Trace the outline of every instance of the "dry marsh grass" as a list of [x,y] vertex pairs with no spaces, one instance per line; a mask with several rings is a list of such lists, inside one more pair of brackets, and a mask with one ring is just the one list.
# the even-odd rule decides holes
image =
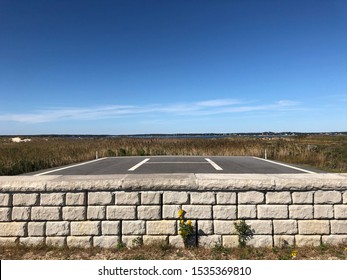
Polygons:
[[93,138],[33,137],[31,142],[21,143],[13,143],[4,137],[0,137],[0,175],[15,175],[94,159],[97,151],[99,157],[118,156],[178,155],[197,156],[253,156],[264,157],[265,149],[269,159],[277,160],[289,163],[306,165],[333,172],[347,172],[347,136],[308,136],[306,137],[293,137],[273,139],[262,139],[237,137],[212,139],[196,138],[192,139],[172,138],[168,139],[158,138],[143,139],[139,138],[119,138],[97,137]]
[[302,247],[296,248],[288,246],[289,247],[257,248],[250,247],[238,248],[228,248],[218,245],[212,248],[175,248],[166,244],[157,244],[157,245],[134,247],[136,248],[107,249],[97,248],[99,247],[85,248],[51,247],[45,246],[28,247],[20,245],[4,247],[0,247],[0,258],[3,260],[31,260],[35,259],[46,260],[233,260],[315,260],[347,260],[347,249],[346,245],[335,246],[323,245],[316,247]]

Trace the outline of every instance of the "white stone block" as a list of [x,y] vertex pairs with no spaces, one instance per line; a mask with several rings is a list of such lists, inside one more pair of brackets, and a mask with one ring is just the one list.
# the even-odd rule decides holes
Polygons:
[[255,191],[249,191],[245,192],[239,192],[238,195],[238,204],[257,204],[264,203],[264,193]]
[[0,192],[0,206],[10,206],[10,195],[8,194],[1,194]]
[[273,246],[273,242],[272,237],[271,235],[254,235],[247,243],[247,245],[255,247],[271,247]]
[[43,237],[20,237],[19,242],[21,244],[25,246],[37,246],[45,244],[45,238]]
[[28,225],[28,235],[31,236],[45,236],[45,222],[29,222]]
[[49,246],[58,247],[62,247],[67,245],[66,237],[59,237],[61,236],[57,237],[55,236],[53,237],[46,237],[46,245]]
[[216,219],[231,219],[235,220],[236,218],[236,206],[219,205],[215,205],[214,207],[213,205],[213,218]]
[[222,244],[222,237],[219,235],[211,235],[207,236],[199,236],[198,239],[198,243],[200,247],[213,248],[214,246]]
[[347,220],[331,220],[331,234],[347,234]]
[[90,220],[101,220],[105,219],[106,215],[106,206],[88,206],[87,211],[87,219]]
[[313,192],[306,191],[304,192],[293,192],[292,194],[292,198],[293,204],[312,204],[313,202]]
[[0,225],[0,236],[5,237],[24,236],[26,235],[27,223],[25,222],[1,222]]
[[267,192],[266,195],[266,203],[269,204],[290,204],[291,202],[291,196],[290,192],[280,191],[282,192]]
[[99,221],[83,221],[79,222],[71,222],[71,226],[70,224],[71,230],[71,235],[75,236],[84,235],[100,235],[101,227],[101,222]]
[[88,205],[107,205],[112,204],[113,198],[113,197],[111,192],[89,192],[88,195]]
[[17,221],[21,221],[21,220],[25,221],[26,220],[30,220],[31,208],[29,207],[13,207],[12,210],[12,220]]
[[63,220],[77,221],[78,220],[85,220],[86,218],[86,207],[82,206],[68,206],[62,208],[63,216]]
[[335,219],[347,219],[347,205],[334,205],[334,209]]
[[1,208],[0,209],[0,221],[10,221],[11,219],[11,208],[3,207]]
[[257,209],[256,205],[239,205],[237,209],[238,215],[238,219],[245,219],[256,218],[257,216]]
[[70,223],[68,222],[64,221],[62,222],[47,222],[46,225],[46,235],[49,236],[66,236],[70,234]]
[[141,194],[141,204],[146,205],[156,205],[160,204],[161,198],[161,194],[158,192],[144,192],[142,193]]
[[39,200],[39,195],[34,193],[30,194],[14,194],[13,197],[13,206],[30,206],[37,205]]
[[68,236],[67,239],[67,246],[69,247],[73,247],[88,248],[92,246],[92,237],[90,236]]
[[274,220],[273,222],[274,230],[274,234],[282,235],[297,234],[298,232],[297,220]]
[[292,219],[313,219],[313,206],[311,205],[289,205],[289,218]]
[[258,218],[261,219],[283,219],[288,218],[288,206],[284,205],[259,205],[257,206]]
[[198,230],[198,234],[201,235],[212,235],[213,233],[213,221],[211,220],[199,220],[197,223]]
[[64,194],[62,193],[49,193],[45,194],[41,194],[40,205],[45,206],[60,206],[64,205]]
[[118,205],[138,205],[140,204],[139,193],[137,192],[116,192],[115,195],[115,204]]
[[314,195],[314,203],[317,204],[337,204],[342,202],[342,196],[341,192],[337,191],[322,191],[318,190],[320,191],[316,191]]
[[109,248],[116,248],[117,245],[119,241],[119,237],[117,236],[94,236],[93,239],[93,245],[94,247]]
[[214,233],[217,234],[226,234],[224,235],[236,234],[236,230],[234,225],[235,221],[228,221],[214,220]]
[[304,220],[300,221],[299,219],[298,224],[299,234],[302,235],[310,235],[325,234],[329,234],[330,232],[330,228],[329,221],[327,220]]
[[45,221],[54,220],[60,220],[61,218],[61,207],[49,206],[41,206],[37,207],[32,207],[31,210],[31,219],[34,220],[41,220]]
[[244,221],[250,226],[252,231],[257,235],[268,234],[272,235],[272,221],[270,220],[248,220]]
[[192,192],[190,193],[191,199],[191,204],[215,204],[215,194],[212,192]]
[[118,221],[102,221],[102,235],[120,235],[120,222]]
[[183,205],[182,208],[186,213],[185,218],[190,219],[212,219],[212,206],[208,205]]
[[122,219],[126,220],[130,219],[136,219],[136,206],[107,206],[106,211],[106,216],[108,220],[118,220]]
[[146,245],[152,245],[167,244],[168,242],[168,236],[160,236],[148,235],[144,235],[143,238],[143,244]]
[[122,234],[125,235],[142,235],[146,233],[146,226],[145,221],[123,221],[122,226]]
[[188,194],[187,192],[175,192],[167,191],[163,193],[163,204],[184,204],[189,203],[189,199]]
[[163,205],[163,219],[178,219],[178,212],[181,208],[181,206],[179,205]]
[[71,206],[78,206],[85,205],[86,203],[86,194],[84,193],[67,193],[66,196],[66,205]]
[[138,219],[145,220],[156,220],[161,219],[161,207],[159,206],[138,206],[138,210],[137,208],[138,214]]
[[224,247],[233,248],[238,247],[239,243],[238,240],[238,236],[236,235],[223,235],[222,238],[222,244]]
[[147,234],[150,235],[174,235],[177,233],[176,222],[176,221],[163,220],[161,221],[147,221]]
[[281,247],[294,246],[295,244],[295,236],[293,235],[275,235],[274,238],[274,246],[277,247]]
[[336,246],[347,243],[347,235],[330,235],[324,236],[323,234],[322,239],[322,243],[325,244]]
[[228,204],[226,205],[232,204],[236,204],[236,193],[234,192],[218,192],[216,195],[217,200],[217,204]]
[[319,235],[295,235],[295,245],[299,247],[308,246],[320,246],[321,242],[321,236]]
[[333,218],[334,216],[333,205],[315,205],[314,208],[314,219],[322,219]]

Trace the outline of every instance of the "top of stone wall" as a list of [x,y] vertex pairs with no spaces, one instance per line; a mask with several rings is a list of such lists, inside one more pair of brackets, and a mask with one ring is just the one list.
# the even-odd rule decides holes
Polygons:
[[91,191],[110,190],[114,191],[121,190],[150,190],[154,191],[175,190],[209,190],[228,191],[233,190],[237,191],[244,190],[325,190],[347,190],[347,173],[320,173],[318,174],[133,174],[69,176],[49,175],[36,177],[32,176],[0,176],[0,192],[19,192],[56,191],[79,191],[86,190]]

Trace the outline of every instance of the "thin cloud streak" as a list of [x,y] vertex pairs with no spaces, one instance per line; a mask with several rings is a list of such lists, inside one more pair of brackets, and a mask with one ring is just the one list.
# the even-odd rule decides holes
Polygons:
[[262,105],[244,106],[250,102],[245,102],[229,99],[216,99],[190,103],[185,103],[168,105],[156,104],[139,106],[131,105],[110,105],[91,108],[59,108],[43,110],[31,113],[15,114],[0,114],[0,122],[38,123],[44,123],[65,120],[87,120],[106,119],[151,114],[161,114],[187,116],[201,116],[221,114],[230,114],[257,111],[299,110],[299,103],[294,101],[286,100],[281,100],[271,104]]

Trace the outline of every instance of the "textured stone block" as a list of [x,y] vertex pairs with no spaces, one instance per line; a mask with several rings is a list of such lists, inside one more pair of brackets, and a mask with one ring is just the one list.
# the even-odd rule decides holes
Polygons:
[[293,192],[292,194],[292,198],[293,204],[312,204],[313,202],[313,192]]
[[222,238],[222,245],[225,247],[231,248],[238,247],[239,244],[238,240],[238,236],[236,235],[223,235]]
[[94,247],[109,248],[116,248],[117,245],[119,241],[119,237],[117,236],[94,236],[93,239],[93,245]]
[[213,234],[213,221],[211,220],[200,220],[197,222],[198,234],[201,235],[209,235]]
[[300,236],[301,235],[310,235],[325,234],[329,234],[330,229],[329,222],[330,221],[320,220],[306,220],[302,221],[298,221],[298,227]]
[[116,192],[115,195],[115,204],[118,205],[138,205],[140,204],[139,193],[137,192]]
[[239,192],[238,195],[238,204],[257,204],[264,203],[264,195],[262,192],[252,191],[248,191],[246,192]]
[[85,205],[86,203],[86,194],[84,193],[67,193],[66,196],[66,205],[70,206]]
[[186,213],[185,217],[188,219],[212,219],[212,206],[206,205],[183,205],[182,208]]
[[47,194],[41,194],[40,205],[45,206],[60,206],[64,205],[64,196],[66,196],[62,193],[49,193]]
[[290,204],[291,202],[291,196],[290,192],[286,192],[283,191],[279,192],[267,192],[266,195],[266,203],[269,204]]
[[295,238],[295,245],[299,247],[306,246],[319,246],[321,243],[321,236],[319,235],[296,235]]
[[174,236],[169,236],[169,244],[174,247],[177,248],[183,248],[185,247],[182,237],[178,235]]
[[122,234],[125,235],[141,235],[145,234],[146,230],[146,225],[144,221],[124,221],[122,224]]
[[115,220],[124,219],[124,220],[131,219],[136,219],[136,206],[107,206],[106,211],[106,215],[107,219],[111,220]]
[[29,207],[13,207],[12,212],[12,220],[17,221],[26,220],[30,220],[31,208]]
[[338,191],[316,191],[314,195],[314,203],[317,204],[334,204],[341,203],[342,201],[342,196],[340,192]]
[[347,220],[331,220],[331,234],[347,234]]
[[67,245],[66,237],[46,237],[46,245],[49,246],[58,247],[62,247]]
[[335,205],[334,208],[335,219],[347,219],[347,205]]
[[75,206],[77,207],[72,206],[62,207],[63,216],[63,220],[68,220],[72,221],[79,220],[85,220],[86,218],[86,207],[82,206]]
[[187,192],[164,192],[163,195],[163,204],[185,204],[189,203],[189,199],[188,194]]
[[258,235],[267,234],[272,234],[272,221],[270,220],[248,220],[244,221],[249,225],[254,234]]
[[83,221],[81,222],[71,222],[71,235],[75,236],[82,235],[100,235],[101,227],[101,222],[99,221]]
[[9,246],[13,246],[17,245],[18,237],[0,237],[0,246],[4,246],[8,247]]
[[320,219],[333,218],[334,216],[333,206],[331,205],[315,205],[314,208],[314,218],[316,219]]
[[138,210],[138,219],[147,220],[156,220],[161,219],[161,207],[159,206],[139,206],[137,210]]
[[247,243],[247,245],[255,247],[272,247],[273,245],[273,240],[271,235],[254,235]]
[[343,203],[346,204],[347,204],[347,192],[346,190],[343,194]]
[[111,192],[89,192],[88,195],[88,205],[107,205],[112,204],[113,198],[113,196]]
[[178,219],[178,212],[181,208],[181,206],[179,205],[163,205],[163,219]]
[[39,200],[39,196],[40,195],[32,193],[34,194],[14,194],[13,197],[13,206],[30,206],[37,205]]
[[10,206],[10,195],[8,194],[1,194],[0,192],[0,206]]
[[154,245],[163,244],[167,244],[169,239],[168,240],[168,236],[160,236],[148,235],[144,235],[143,238],[143,244],[146,245]]
[[294,246],[295,244],[295,236],[293,235],[275,235],[274,238],[274,245],[275,247],[279,247]]
[[214,233],[217,234],[225,234],[229,235],[232,234],[236,234],[235,226],[234,225],[234,221],[226,221],[214,220]]
[[10,221],[11,217],[11,208],[0,208],[0,221]]
[[298,232],[297,221],[295,220],[274,220],[273,222],[274,230],[274,234],[286,235],[291,234],[297,234]]
[[216,194],[217,204],[236,204],[236,193],[234,192],[219,192]]
[[176,225],[176,221],[173,221],[163,220],[161,221],[147,221],[147,234],[150,235],[175,235],[177,230]]
[[90,220],[101,220],[105,219],[106,215],[106,206],[88,206],[87,211],[87,219]]
[[67,246],[70,247],[74,247],[87,248],[92,246],[92,237],[90,236],[68,236],[67,239]]
[[161,194],[158,192],[143,192],[145,193],[141,193],[141,204],[147,205],[160,204],[161,200]]
[[330,235],[326,236],[322,236],[322,243],[337,246],[337,245],[346,244],[347,242],[347,235]]
[[32,207],[31,212],[31,219],[34,220],[45,220],[43,221],[50,220],[60,220],[61,218],[61,208],[59,207],[55,207],[41,206],[39,207]]
[[258,218],[261,219],[268,219],[266,218],[275,219],[283,219],[288,218],[288,206],[284,205],[259,205],[257,206]]
[[46,235],[49,236],[66,236],[70,234],[70,223],[66,221],[62,221],[64,222],[47,222],[46,225]]
[[37,246],[45,244],[45,238],[43,237],[20,237],[19,242],[21,244],[25,246]]
[[213,205],[213,218],[216,219],[236,219],[236,206],[219,205],[215,205],[214,207]]
[[217,245],[222,244],[222,239],[220,235],[210,235],[208,236],[199,236],[198,238],[198,242],[199,246],[209,248],[211,248]]
[[120,222],[118,221],[102,221],[102,235],[120,235]]
[[289,208],[289,218],[292,219],[313,219],[313,206],[311,205],[290,205]]
[[5,237],[24,236],[26,235],[27,225],[27,223],[23,222],[1,222],[0,225],[0,236]]
[[237,210],[238,214],[238,219],[243,219],[256,218],[257,216],[257,209],[256,205],[239,205]]
[[191,204],[214,204],[216,203],[215,194],[212,192],[191,192],[190,194],[191,200]]
[[28,235],[31,236],[45,236],[45,222],[29,222],[28,225]]

